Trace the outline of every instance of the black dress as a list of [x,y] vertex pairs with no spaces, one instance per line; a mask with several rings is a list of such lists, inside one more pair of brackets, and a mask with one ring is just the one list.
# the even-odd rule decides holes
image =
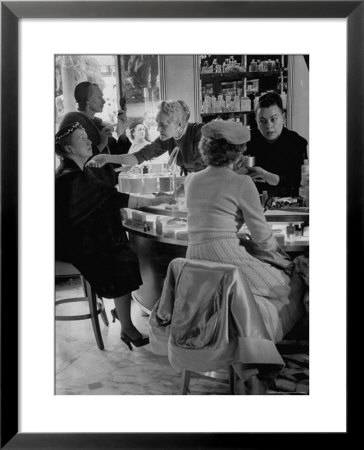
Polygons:
[[94,169],[86,167],[82,171],[72,160],[64,159],[57,170],[55,180],[55,251],[56,259],[72,263],[85,277],[100,296],[107,298],[115,298],[137,289],[142,283],[137,255],[131,249],[121,222],[120,209],[128,206],[129,195],[118,192],[114,187],[114,171],[108,164],[101,169]]

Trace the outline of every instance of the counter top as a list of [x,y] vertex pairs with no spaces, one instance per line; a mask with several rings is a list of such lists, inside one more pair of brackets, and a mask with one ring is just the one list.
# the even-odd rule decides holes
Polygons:
[[[291,211],[275,209],[268,209],[264,214],[268,222],[294,222],[301,221],[299,222],[309,223],[309,213],[305,211]],[[151,214],[169,216],[177,218],[187,218],[187,209],[182,207],[176,211],[170,209],[166,209],[166,205],[162,205],[146,207],[140,208],[141,211]]]
[[[167,244],[188,247],[188,241],[186,240],[165,237],[161,235],[156,234],[155,230],[148,231],[144,231],[143,229],[129,225],[126,225],[124,220],[123,224],[124,228],[129,232],[135,235],[158,242]],[[298,240],[291,242],[293,243],[288,242],[287,241],[285,245],[281,245],[281,248],[288,253],[293,252],[303,252],[309,249],[309,243],[308,239],[301,242]],[[239,233],[237,235],[239,238]]]
[[[144,211],[127,209],[128,219],[123,221],[124,227],[129,236],[130,244],[138,256],[143,283],[138,290],[133,292],[133,297],[144,309],[151,311],[161,295],[164,281],[170,261],[176,258],[185,258],[188,244],[187,221],[186,212],[184,217],[176,216],[176,211],[167,211],[160,208],[144,208]],[[296,241],[281,246],[283,250],[291,254],[292,258],[298,254],[307,252],[309,248],[308,237],[300,239],[297,237]],[[287,223],[282,223],[281,216],[275,216],[275,221],[270,224],[274,233],[281,237],[285,235]],[[163,227],[161,231],[169,234],[163,236],[156,233],[155,222],[158,215],[168,217],[161,217]],[[243,226],[238,234],[243,246],[243,239],[247,234],[249,230]],[[177,220],[167,224],[173,214]],[[300,222],[300,216],[296,216],[294,222]],[[144,231],[144,227],[150,227],[150,231]]]
[[301,211],[294,211],[275,209],[268,209],[264,214],[268,222],[294,222],[301,221],[305,223],[309,223],[309,213],[305,211],[299,212]]
[[162,205],[146,207],[141,207],[140,210],[149,214],[160,215],[168,216],[177,218],[181,217],[182,218],[187,218],[187,209],[182,208],[176,211],[173,211],[169,209],[165,209],[170,205],[163,204]]
[[158,236],[154,230],[150,231],[145,231],[140,228],[134,227],[130,225],[125,225],[125,220],[123,223],[124,228],[128,231],[133,233],[133,234],[147,238],[155,241],[164,243],[168,244],[185,246],[186,248],[188,245],[188,241],[186,240],[181,240],[173,238],[169,238],[159,235]]

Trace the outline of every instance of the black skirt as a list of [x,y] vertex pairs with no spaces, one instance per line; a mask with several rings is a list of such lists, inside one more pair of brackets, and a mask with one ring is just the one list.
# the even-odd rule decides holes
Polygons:
[[130,248],[129,243],[126,241],[118,243],[108,254],[88,254],[83,256],[79,255],[74,257],[73,263],[87,280],[98,295],[105,298],[113,298],[121,296],[138,289],[142,283],[138,258],[134,252]]

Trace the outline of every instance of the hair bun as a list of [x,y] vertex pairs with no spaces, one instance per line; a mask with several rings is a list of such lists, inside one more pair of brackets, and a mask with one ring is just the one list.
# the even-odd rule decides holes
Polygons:
[[79,83],[75,88],[74,93],[74,97],[77,103],[80,104],[84,104],[87,102],[89,93],[89,89],[92,84],[92,83],[88,81],[86,81]]
[[186,121],[188,121],[190,117],[190,110],[187,104],[182,100],[178,100],[178,103],[181,105],[185,112],[186,116]]

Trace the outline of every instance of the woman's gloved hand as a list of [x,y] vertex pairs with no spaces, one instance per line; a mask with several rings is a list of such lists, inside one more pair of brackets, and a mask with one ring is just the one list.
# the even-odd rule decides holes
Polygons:
[[171,196],[166,194],[153,198],[148,198],[131,195],[130,194],[129,203],[129,208],[135,208],[137,209],[142,207],[155,206],[165,203],[170,204],[175,204],[176,202],[174,198]]
[[149,204],[152,206],[154,206],[159,205],[164,203],[169,204],[176,204],[176,203],[175,199],[172,196],[165,194],[151,199],[149,199],[151,203]]

